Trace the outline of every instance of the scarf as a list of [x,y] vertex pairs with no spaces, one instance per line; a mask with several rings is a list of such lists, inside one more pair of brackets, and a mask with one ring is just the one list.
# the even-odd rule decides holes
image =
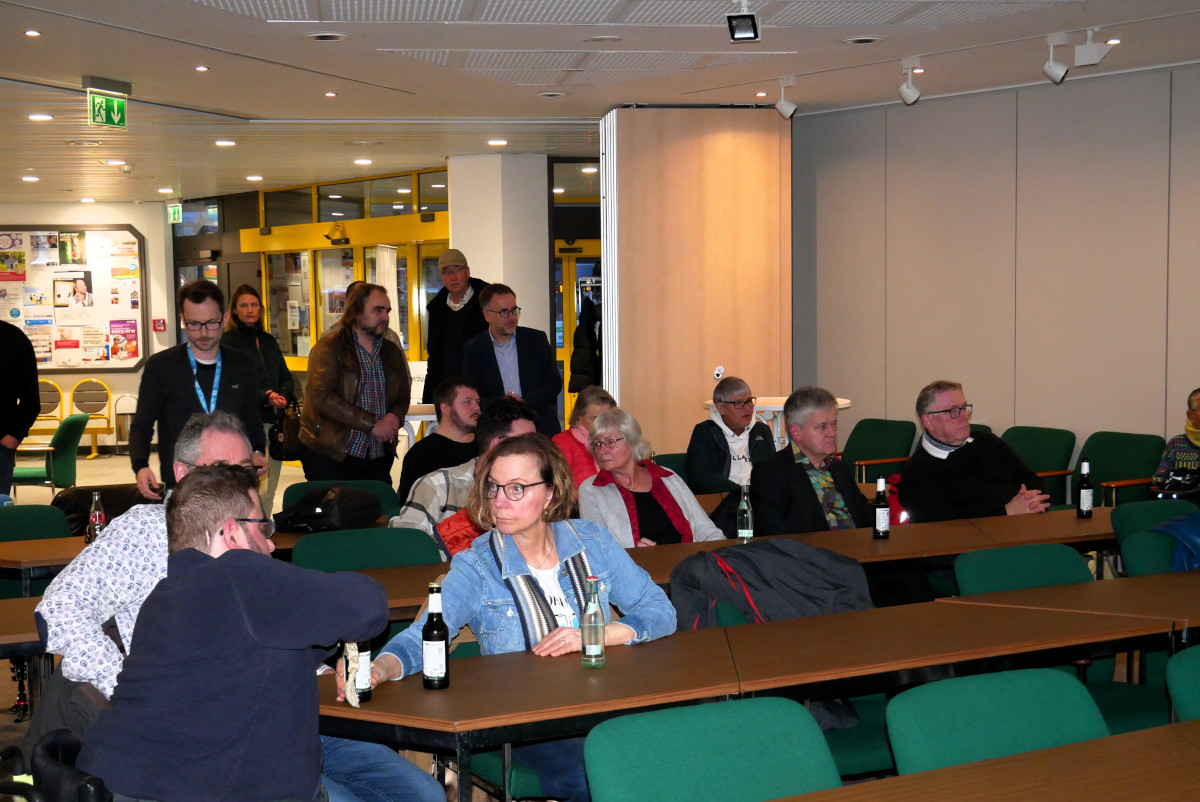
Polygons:
[[[536,579],[529,573],[511,575],[505,582],[513,596],[525,640],[526,650],[530,650],[547,636],[558,625],[549,604]],[[585,579],[592,574],[585,550],[581,550],[577,555],[561,561],[569,575],[578,610],[583,611],[586,605]],[[503,577],[508,569],[507,538],[494,528],[489,535],[489,541],[493,556]],[[568,520],[565,524],[577,535],[574,525]]]
[[1200,447],[1200,428],[1192,425],[1191,421],[1187,421],[1185,425],[1185,434],[1189,441],[1195,446]]
[[[637,464],[646,468],[652,478],[651,494],[664,510],[672,524],[681,535],[681,543],[693,542],[693,534],[691,526],[674,497],[662,481],[663,477],[672,476],[673,472],[658,465],[651,460],[643,460]],[[639,525],[636,510],[636,503],[631,491],[617,484],[612,474],[605,470],[601,470],[594,479],[594,487],[602,487],[612,484],[616,486],[625,504],[631,525],[633,544],[637,545],[640,540]]]

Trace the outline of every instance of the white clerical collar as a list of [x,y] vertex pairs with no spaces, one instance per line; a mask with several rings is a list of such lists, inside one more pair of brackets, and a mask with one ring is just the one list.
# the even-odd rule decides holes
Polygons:
[[921,441],[922,448],[930,455],[938,459],[946,459],[950,454],[969,443],[973,442],[973,437],[968,437],[960,446],[955,446],[945,443],[934,438],[926,432],[923,435]]

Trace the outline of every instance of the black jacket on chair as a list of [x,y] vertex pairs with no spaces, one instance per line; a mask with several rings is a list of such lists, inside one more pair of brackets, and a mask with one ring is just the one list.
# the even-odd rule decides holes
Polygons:
[[[803,465],[797,464],[789,446],[753,468],[751,483],[751,502],[754,510],[756,535],[788,534],[828,530],[829,526],[820,501]],[[857,527],[871,526],[872,522],[870,503],[858,488],[851,469],[834,458],[829,469]]]

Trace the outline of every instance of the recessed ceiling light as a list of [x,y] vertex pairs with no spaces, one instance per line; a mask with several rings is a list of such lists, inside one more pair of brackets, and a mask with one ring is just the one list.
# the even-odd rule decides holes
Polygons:
[[552,189],[552,192],[556,194],[562,194],[565,192],[565,188],[560,187],[556,187]]
[[404,204],[393,204],[392,207],[394,209],[402,209],[404,208]]
[[22,176],[22,181],[30,183],[40,181],[39,177],[31,175]]
[[488,141],[488,145],[493,146],[504,146],[508,144],[508,141],[505,139],[492,139]]
[[342,41],[348,38],[348,34],[339,32],[317,32],[305,34],[305,37],[317,42],[333,42]]
[[581,167],[581,172],[585,174],[593,174],[598,172],[598,168],[594,166],[590,166]]
[[419,207],[422,210],[427,210],[428,208],[427,206],[423,205]]
[[91,147],[98,146],[102,143],[97,140],[71,140],[67,143],[73,146]]
[[126,160],[116,159],[109,159],[104,161],[104,164],[111,166],[122,166],[126,164]]
[[95,203],[95,199],[84,197],[86,198],[81,198],[79,199],[81,203]]
[[409,188],[399,188],[395,191],[400,194],[410,194],[412,190]]
[[1121,40],[1118,38],[1111,38],[1105,42],[1111,46],[1120,44]]
[[537,96],[550,99],[559,98],[568,95],[569,93],[558,91],[545,91],[535,93]]
[[883,40],[883,37],[875,35],[860,35],[846,38],[841,41],[845,44],[858,46],[875,44]]
[[195,67],[195,71],[200,72],[207,72],[209,69],[209,67],[204,65],[198,65]]
[[263,177],[260,175],[248,175],[245,180],[252,181],[262,181]]
[[922,67],[915,67],[911,70],[913,74],[923,74],[926,70]]
[[366,166],[372,164],[372,160],[363,158],[353,160],[355,164],[361,166]]
[[761,91],[756,93],[756,97],[765,97],[767,96],[767,92],[766,92]]
[[161,194],[170,194],[175,191],[171,188],[167,187],[165,188],[160,188],[156,191]]
[[232,140],[216,140],[214,144],[219,147],[231,147],[236,146],[236,141]]
[[38,30],[30,29],[25,31],[25,35],[28,37],[38,37],[42,35]]
[[613,35],[599,35],[587,38],[583,42],[592,42],[596,43],[603,42],[617,42],[622,41],[622,37]]
[[48,121],[53,120],[53,116],[49,114],[43,113],[33,113],[28,115],[28,119],[32,121]]
[[341,199],[343,196],[339,194],[331,194],[327,196],[330,199]]
[[340,212],[331,212],[332,216],[344,216],[344,213]]
[[329,98],[336,97],[337,93],[330,91],[324,93],[324,96]]
[[447,186],[444,184],[439,184],[441,183],[437,184],[430,184],[431,188],[444,188]]

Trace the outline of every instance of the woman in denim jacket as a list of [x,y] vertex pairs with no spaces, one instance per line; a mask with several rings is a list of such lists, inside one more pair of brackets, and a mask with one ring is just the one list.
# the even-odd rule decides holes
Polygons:
[[[608,619],[611,602],[624,617],[605,623],[606,646],[643,642],[674,633],[676,613],[668,598],[605,529],[593,522],[567,519],[577,497],[570,471],[560,451],[544,435],[528,434],[504,440],[483,457],[467,506],[473,518],[492,530],[454,557],[442,589],[444,620],[452,633],[469,624],[484,654],[529,650],[538,656],[553,657],[581,651],[580,612],[584,603],[584,578],[594,575],[600,579],[601,607]],[[537,770],[543,791],[552,799],[589,800],[582,758],[583,738],[516,747],[512,752]],[[372,682],[397,679],[421,671],[424,615],[392,640],[373,663]]]

